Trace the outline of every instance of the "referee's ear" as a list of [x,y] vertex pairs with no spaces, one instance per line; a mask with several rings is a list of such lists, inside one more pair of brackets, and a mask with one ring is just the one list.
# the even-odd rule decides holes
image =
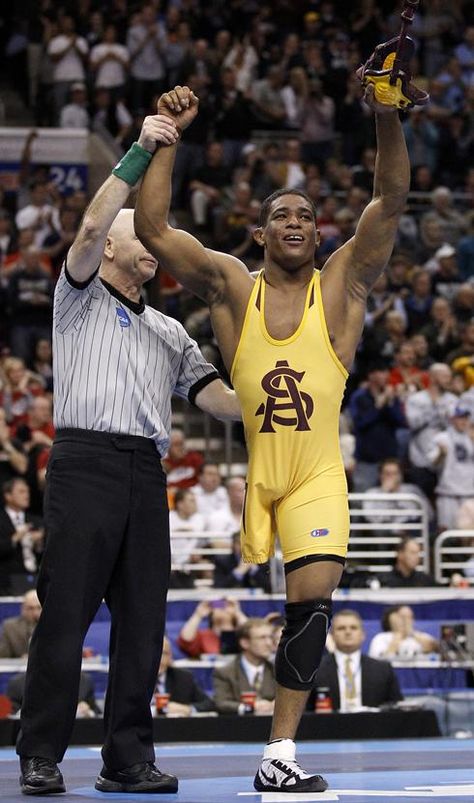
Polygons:
[[104,256],[105,256],[109,259],[113,259],[114,255],[114,244],[113,240],[114,239],[109,236],[107,236],[104,248]]

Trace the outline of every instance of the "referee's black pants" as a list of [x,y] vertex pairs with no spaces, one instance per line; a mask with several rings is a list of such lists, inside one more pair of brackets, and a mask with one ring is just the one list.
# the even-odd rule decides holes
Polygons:
[[38,593],[43,609],[31,642],[17,751],[22,757],[37,756],[61,762],[69,740],[76,715],[83,643],[88,628],[104,597],[111,613],[110,666],[104,716],[105,732],[103,759],[108,768],[117,769],[154,759],[150,701],[154,690],[164,635],[166,600],[170,569],[169,523],[165,476],[153,441],[141,437],[75,430],[62,430],[57,436],[50,457],[45,498],[45,518],[47,542],[38,580]]

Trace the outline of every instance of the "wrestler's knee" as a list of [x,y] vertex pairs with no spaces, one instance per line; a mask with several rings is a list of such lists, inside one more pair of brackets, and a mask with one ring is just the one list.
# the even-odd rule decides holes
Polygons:
[[320,598],[298,602],[290,602],[285,605],[285,624],[278,648],[275,663],[275,674],[277,682],[284,687],[301,691],[310,690],[313,685],[316,673],[321,660],[331,619],[332,607],[331,599],[324,599]]

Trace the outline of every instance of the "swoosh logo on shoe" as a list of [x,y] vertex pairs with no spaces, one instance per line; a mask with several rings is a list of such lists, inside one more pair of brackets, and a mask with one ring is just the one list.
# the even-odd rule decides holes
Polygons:
[[273,785],[277,785],[277,778],[275,774],[276,773],[273,773],[273,777],[268,776],[263,769],[260,769],[260,773],[263,777],[268,783]]

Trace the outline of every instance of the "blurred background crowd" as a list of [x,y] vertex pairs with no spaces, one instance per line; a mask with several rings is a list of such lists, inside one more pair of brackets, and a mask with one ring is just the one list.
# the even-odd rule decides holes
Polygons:
[[[136,138],[145,115],[154,113],[158,94],[178,83],[189,85],[200,98],[200,113],[180,143],[173,181],[173,222],[196,234],[207,245],[239,256],[252,271],[260,268],[263,254],[252,238],[263,198],[282,186],[305,189],[317,206],[321,243],[315,262],[317,268],[352,235],[372,192],[375,157],[374,125],[354,72],[378,44],[398,33],[401,3],[370,0],[349,3],[326,0],[156,0],[143,3],[120,0],[79,0],[72,2],[18,0],[0,12],[0,62],[3,86],[23,104],[28,121],[16,189],[0,186],[0,485],[4,501],[0,513],[0,596],[27,592],[19,616],[4,621],[0,639],[0,658],[24,657],[41,607],[33,589],[46,535],[41,516],[47,464],[54,433],[52,412],[51,319],[55,283],[90,196],[83,188],[61,190],[48,166],[33,162],[38,127],[89,129],[119,158]],[[350,491],[370,494],[356,505],[374,534],[383,534],[397,509],[393,566],[374,578],[379,585],[409,589],[436,584],[421,557],[424,546],[403,527],[411,521],[413,502],[398,496],[415,493],[427,512],[430,540],[444,530],[474,530],[474,17],[471,2],[435,0],[423,4],[412,27],[417,46],[413,69],[417,84],[429,91],[432,103],[402,116],[412,170],[411,189],[392,258],[370,296],[364,332],[348,384],[341,420],[341,445]],[[194,712],[272,713],[274,693],[272,658],[282,623],[280,610],[264,618],[246,617],[236,599],[202,602],[165,644],[154,709],[186,716]],[[210,455],[189,440],[185,411],[183,427],[175,426],[165,466],[169,480],[173,555],[172,587],[272,591],[269,569],[243,563],[237,534],[245,495],[245,461],[223,471],[223,456]],[[437,629],[420,632],[409,606],[394,606],[369,634],[356,610],[341,611],[317,681],[328,687],[335,709],[397,702],[402,694],[391,668],[373,661],[409,659],[441,650]],[[149,302],[179,319],[225,376],[206,309],[163,271],[146,290]],[[185,670],[173,667],[173,652],[179,657],[240,653],[212,675],[213,700]],[[474,579],[473,538],[450,582],[461,587]],[[87,676],[82,678],[79,714],[90,717],[98,711]],[[22,677],[8,688],[15,710],[21,705]],[[356,687],[348,681],[361,663],[366,681]],[[241,429],[234,427],[233,442],[243,444]],[[359,654],[363,643],[372,657]]]
[[[253,270],[260,268],[263,254],[252,238],[263,198],[282,186],[305,189],[317,206],[321,243],[315,263],[320,269],[330,254],[353,235],[361,213],[371,196],[375,159],[373,119],[363,101],[355,71],[377,44],[398,32],[401,3],[367,0],[347,4],[321,0],[279,0],[269,3],[246,0],[176,0],[136,3],[123,0],[82,0],[76,3],[22,0],[1,12],[0,41],[3,82],[22,99],[32,125],[23,142],[17,189],[0,187],[0,472],[4,506],[0,527],[0,593],[24,589],[24,575],[36,574],[44,539],[41,516],[46,467],[54,432],[52,419],[51,316],[55,281],[89,199],[84,189],[60,190],[47,164],[36,165],[32,156],[38,126],[90,129],[119,157],[136,138],[144,116],[153,112],[158,94],[177,83],[190,85],[200,99],[200,113],[180,143],[173,182],[173,222],[196,234],[206,245],[234,253]],[[412,186],[391,261],[370,295],[365,328],[348,385],[341,421],[341,443],[350,489],[355,492],[419,494],[429,512],[431,537],[446,529],[474,529],[474,22],[471,4],[460,0],[436,0],[422,5],[412,30],[418,47],[412,67],[417,83],[429,91],[432,103],[402,116],[412,169]],[[174,430],[166,467],[169,472],[172,532],[237,532],[244,491],[243,470],[225,483],[219,463],[186,446],[186,427]],[[147,291],[149,301],[180,320],[224,374],[206,309],[163,271]],[[219,582],[268,588],[268,577],[241,562],[236,538],[232,555],[214,559]],[[184,567],[195,558],[192,539],[176,540],[174,583],[178,588],[195,584]],[[375,515],[368,500],[363,506],[367,521],[383,523],[382,505],[403,507],[404,502],[377,502]],[[460,575],[469,579],[474,573],[469,560]],[[243,440],[236,426],[233,440]]]

